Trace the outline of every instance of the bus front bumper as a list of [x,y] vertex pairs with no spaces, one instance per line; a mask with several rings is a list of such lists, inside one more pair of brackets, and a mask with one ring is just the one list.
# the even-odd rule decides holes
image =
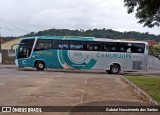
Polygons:
[[18,61],[19,60],[15,59],[15,63],[17,67],[19,66]]

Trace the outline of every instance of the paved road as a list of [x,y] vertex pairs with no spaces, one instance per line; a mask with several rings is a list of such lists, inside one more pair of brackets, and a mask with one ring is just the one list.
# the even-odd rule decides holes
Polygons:
[[[90,103],[93,102],[97,102],[90,105],[108,105],[112,104],[117,105],[129,105],[133,103],[140,103],[142,102],[132,90],[129,86],[122,82],[119,75],[112,75],[101,73],[102,74],[90,73],[82,73],[78,72],[72,73],[63,72],[47,71],[40,72],[33,70],[19,70],[14,68],[10,69],[2,68],[0,70],[0,106],[56,106],[72,106]],[[147,103],[142,103],[145,104]]]
[[0,105],[49,105],[47,106],[56,105],[76,105],[85,102],[99,100],[97,101],[104,100],[114,100],[137,101],[141,101],[139,100],[138,100],[135,93],[125,84],[120,80],[119,75],[100,74],[90,73],[72,73],[60,72],[46,71],[42,72],[34,71],[25,71],[21,70],[21,71],[14,69],[0,69],[0,101]]

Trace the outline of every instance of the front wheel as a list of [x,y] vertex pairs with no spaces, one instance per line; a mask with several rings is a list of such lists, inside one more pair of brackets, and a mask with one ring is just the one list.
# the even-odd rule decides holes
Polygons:
[[114,74],[118,74],[120,71],[120,66],[118,65],[111,65],[110,69],[110,73]]
[[36,65],[35,66],[38,71],[43,71],[45,68],[45,63],[41,61],[36,62]]

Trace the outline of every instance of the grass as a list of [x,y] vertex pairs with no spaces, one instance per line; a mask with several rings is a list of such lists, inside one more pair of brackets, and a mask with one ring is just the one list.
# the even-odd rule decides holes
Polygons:
[[154,99],[158,102],[160,103],[160,76],[125,76],[125,78],[126,78],[135,84],[147,93]]

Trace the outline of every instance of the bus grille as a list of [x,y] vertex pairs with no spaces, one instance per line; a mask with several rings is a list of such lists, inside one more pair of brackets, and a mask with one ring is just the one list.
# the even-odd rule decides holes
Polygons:
[[133,61],[133,70],[142,70],[142,61]]

